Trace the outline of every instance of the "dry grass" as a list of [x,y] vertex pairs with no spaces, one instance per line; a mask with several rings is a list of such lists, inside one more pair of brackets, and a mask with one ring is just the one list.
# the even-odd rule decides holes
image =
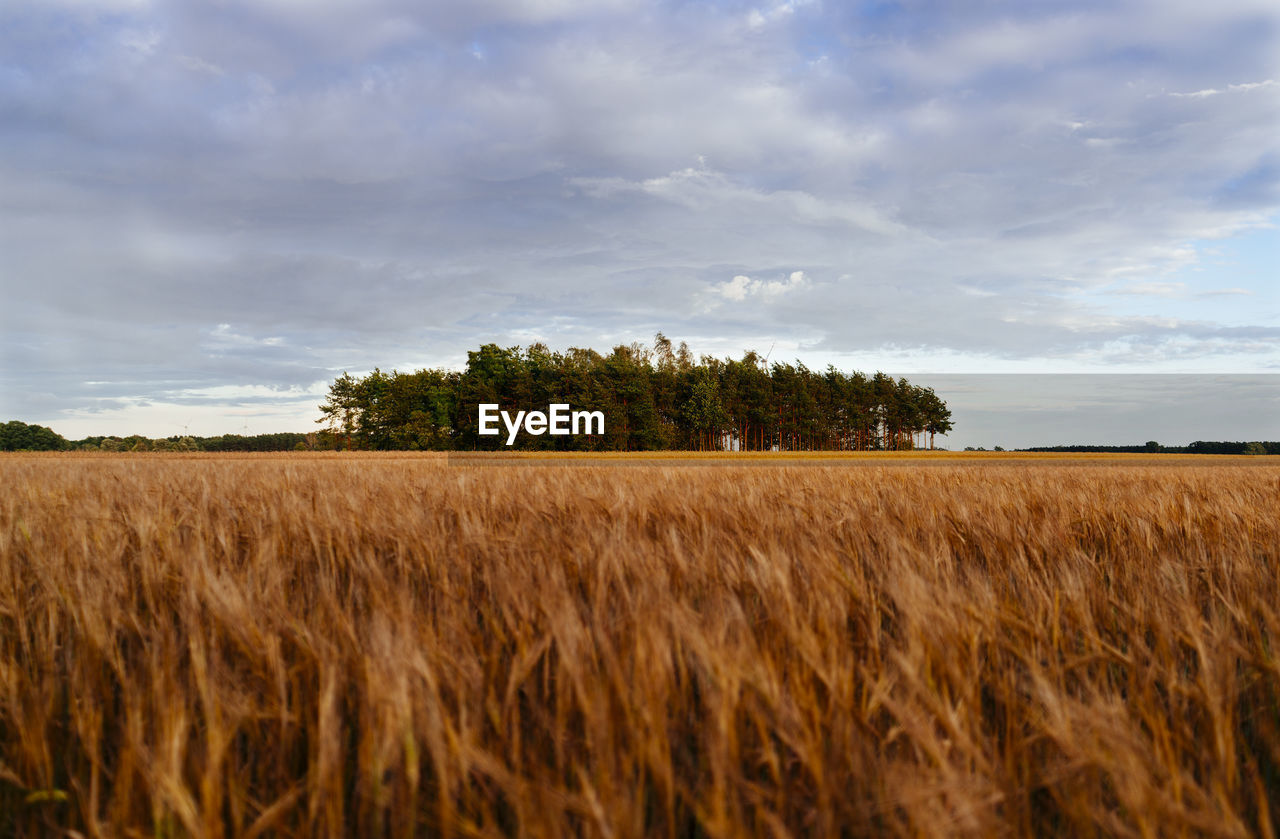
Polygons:
[[441,457],[5,456],[0,468],[0,834],[123,836],[654,836],[1013,835],[1272,836],[1280,813],[1280,466],[1275,459],[863,459],[793,466],[700,464],[465,466]]

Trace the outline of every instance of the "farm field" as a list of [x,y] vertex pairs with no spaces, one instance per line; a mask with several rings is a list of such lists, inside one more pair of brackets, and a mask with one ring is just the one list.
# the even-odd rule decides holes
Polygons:
[[903,454],[503,456],[332,453],[275,455],[69,454],[0,456],[0,835],[293,836],[1276,836],[1280,810],[1280,457],[907,452]]

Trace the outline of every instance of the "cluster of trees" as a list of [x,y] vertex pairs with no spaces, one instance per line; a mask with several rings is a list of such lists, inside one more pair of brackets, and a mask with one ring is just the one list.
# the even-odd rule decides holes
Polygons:
[[518,435],[516,448],[540,450],[901,450],[933,445],[934,437],[952,429],[950,410],[933,391],[886,375],[809,370],[802,364],[772,363],[751,351],[738,360],[702,356],[696,361],[684,343],[675,348],[660,332],[651,348],[636,344],[615,347],[608,356],[586,348],[553,353],[544,344],[506,348],[489,343],[469,353],[465,371],[373,372],[359,379],[345,374],[332,384],[321,417],[345,447],[365,449],[436,450],[505,448],[505,438],[478,434],[478,405],[492,402],[509,411],[544,410],[551,403],[567,403],[575,410],[602,411],[605,417],[605,434],[593,436]]
[[49,451],[64,450],[72,446],[68,441],[48,427],[28,424],[17,420],[13,420],[0,425],[0,451]]

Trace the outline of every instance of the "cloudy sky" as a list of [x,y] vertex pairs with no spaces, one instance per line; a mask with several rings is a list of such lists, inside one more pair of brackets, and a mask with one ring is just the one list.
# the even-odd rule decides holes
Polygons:
[[341,371],[463,365],[466,350],[487,342],[607,348],[664,333],[702,353],[738,355],[748,347],[811,365],[904,373],[926,384],[930,373],[1246,373],[1255,424],[1273,426],[1280,347],[1280,11],[1273,0],[778,2],[664,2],[660,0],[200,0],[4,0],[0,17],[0,417],[49,424],[64,435],[309,430],[329,381]]

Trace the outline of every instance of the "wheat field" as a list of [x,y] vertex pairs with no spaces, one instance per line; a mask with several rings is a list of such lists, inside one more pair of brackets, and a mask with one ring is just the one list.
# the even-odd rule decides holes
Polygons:
[[1274,836],[1280,808],[1280,458],[1077,457],[587,458],[571,462],[330,453],[322,456],[16,455],[0,457],[0,835],[60,836],[685,837],[793,836]]

